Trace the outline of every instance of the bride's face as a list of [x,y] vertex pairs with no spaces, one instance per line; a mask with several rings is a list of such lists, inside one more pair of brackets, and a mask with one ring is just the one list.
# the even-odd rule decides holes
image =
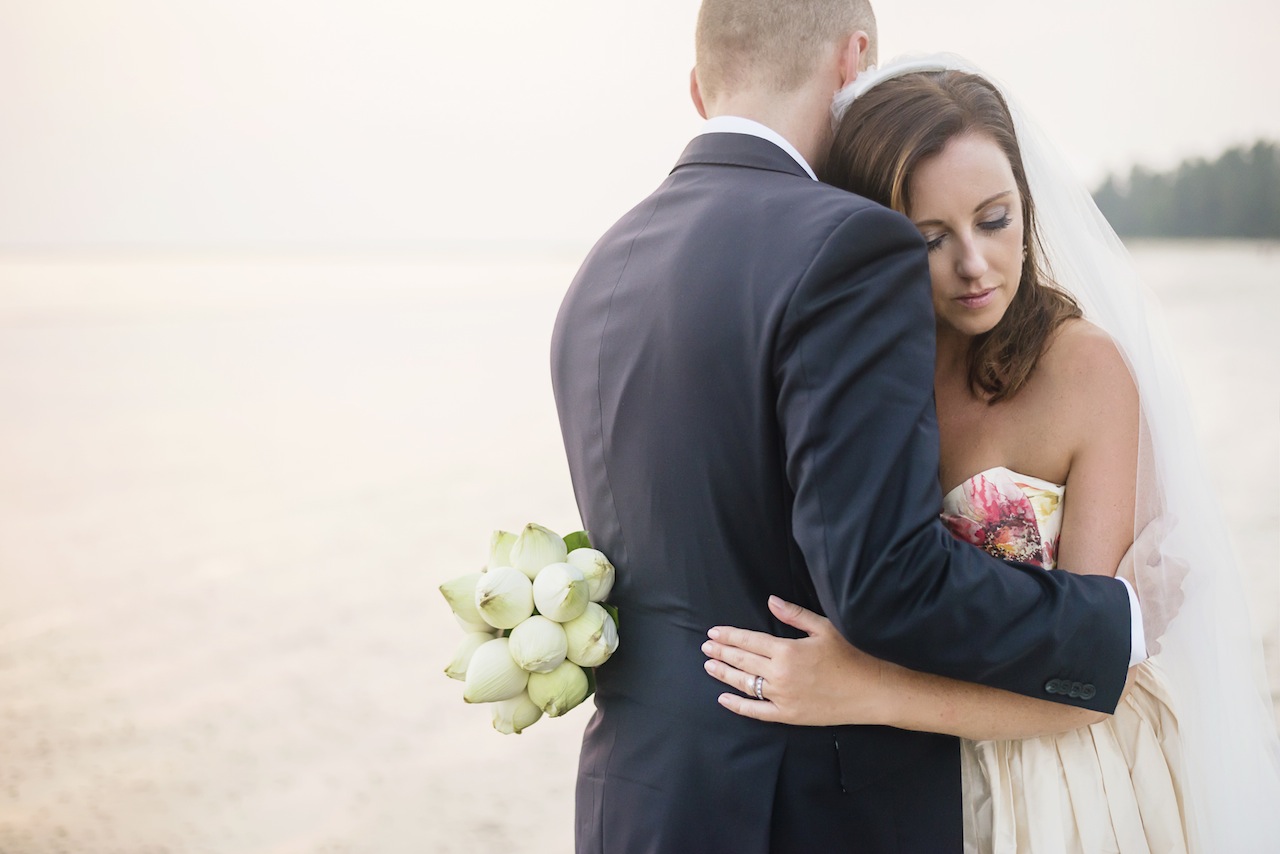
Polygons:
[[928,243],[934,307],[940,333],[949,329],[968,337],[987,332],[999,322],[1016,294],[1022,271],[1023,233],[1022,204],[1009,161],[997,144],[986,135],[968,134],[951,139],[939,154],[918,164],[910,182],[911,218]]

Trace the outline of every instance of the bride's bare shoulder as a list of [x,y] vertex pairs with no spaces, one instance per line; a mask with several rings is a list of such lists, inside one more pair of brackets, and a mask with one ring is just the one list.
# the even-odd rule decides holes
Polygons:
[[1054,333],[1042,357],[1040,365],[1046,384],[1054,389],[1054,395],[1070,405],[1091,413],[1108,412],[1120,415],[1126,410],[1136,413],[1138,402],[1137,390],[1123,355],[1112,339],[1105,331],[1086,320],[1077,318],[1062,323]]

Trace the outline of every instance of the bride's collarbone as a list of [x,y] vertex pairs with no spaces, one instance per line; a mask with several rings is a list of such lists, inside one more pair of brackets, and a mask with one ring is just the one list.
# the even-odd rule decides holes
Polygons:
[[1044,399],[1031,382],[1012,399],[991,404],[970,394],[939,394],[937,401],[940,442],[940,482],[945,492],[979,473],[1000,467],[1055,483],[1065,483],[1072,454],[1072,442],[1063,433],[1061,415],[1052,401]]

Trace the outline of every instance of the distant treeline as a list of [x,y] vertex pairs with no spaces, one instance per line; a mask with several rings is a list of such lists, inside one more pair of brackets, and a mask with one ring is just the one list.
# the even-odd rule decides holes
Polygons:
[[1127,178],[1110,177],[1094,194],[1096,203],[1120,235],[1147,237],[1203,237],[1280,238],[1280,145],[1261,140],[1251,147],[1234,147],[1212,162],[1200,159],[1186,161],[1172,172],[1156,173],[1136,165]]

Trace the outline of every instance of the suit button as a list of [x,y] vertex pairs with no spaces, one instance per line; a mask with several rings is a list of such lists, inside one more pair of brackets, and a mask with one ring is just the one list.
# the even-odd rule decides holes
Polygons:
[[1048,682],[1045,686],[1046,693],[1055,694],[1061,693],[1062,689],[1062,685],[1061,680],[1053,679]]
[[1091,684],[1086,684],[1082,686],[1081,694],[1081,698],[1085,700],[1092,700],[1096,695],[1096,688]]

